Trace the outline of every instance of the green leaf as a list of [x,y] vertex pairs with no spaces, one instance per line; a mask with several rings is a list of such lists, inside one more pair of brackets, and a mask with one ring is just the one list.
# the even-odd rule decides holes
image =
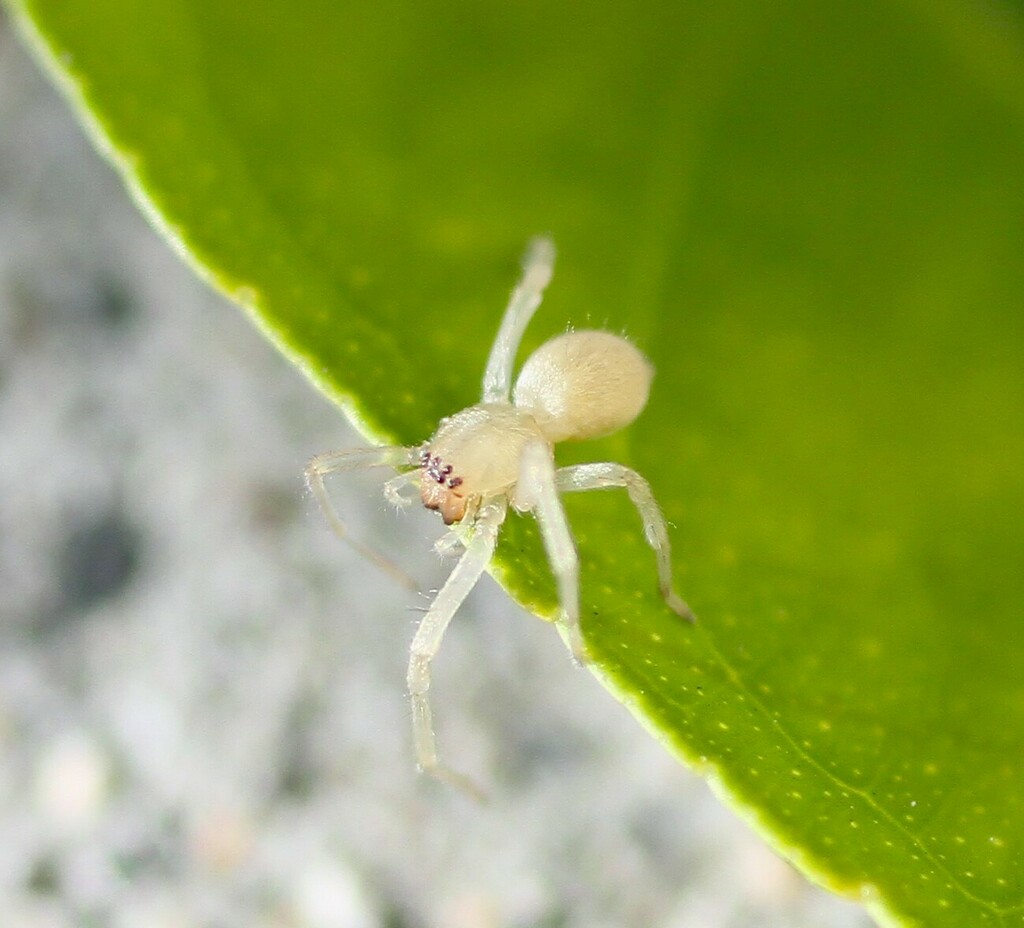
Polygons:
[[[691,629],[663,608],[635,514],[617,493],[569,499],[584,566],[585,632],[602,678],[662,740],[700,769],[808,874],[841,892],[856,893],[889,925],[1024,926],[1024,639],[1019,631],[1024,595],[1024,36],[1019,8],[939,2],[617,3],[231,3],[224,0],[7,0],[151,216],[205,276],[246,306],[266,333],[378,440],[421,442],[442,416],[472,402],[521,248],[531,233],[551,230],[562,251],[554,282],[527,340],[530,348],[569,323],[628,331],[659,368],[649,411],[627,433],[559,451],[561,461],[616,458],[647,474],[672,522],[680,587],[701,618]],[[510,521],[498,567],[519,600],[550,616],[554,606],[550,577],[530,522]]]

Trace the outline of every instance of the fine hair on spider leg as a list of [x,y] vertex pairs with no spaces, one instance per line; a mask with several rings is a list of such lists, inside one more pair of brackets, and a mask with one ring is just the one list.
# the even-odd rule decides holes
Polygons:
[[513,384],[514,362],[522,337],[553,275],[555,249],[550,237],[532,239],[524,258],[522,275],[510,298],[486,364],[480,402],[442,419],[432,437],[417,448],[372,448],[322,454],[312,459],[305,475],[334,530],[365,555],[407,585],[413,583],[385,557],[349,538],[327,495],[323,479],[330,474],[371,467],[393,467],[401,472],[384,483],[385,498],[400,508],[411,502],[401,491],[417,483],[424,507],[437,511],[452,529],[434,545],[442,553],[463,550],[447,581],[425,611],[412,644],[407,679],[412,708],[413,738],[417,762],[423,771],[479,799],[483,794],[469,779],[439,761],[429,701],[430,669],[449,623],[490,562],[508,507],[536,516],[558,590],[561,621],[573,659],[582,664],[589,660],[579,617],[579,556],[559,494],[623,487],[640,515],[644,537],[654,552],[658,588],[668,608],[688,622],[695,621],[694,613],[674,588],[669,530],[647,481],[633,469],[610,461],[555,468],[554,447],[558,442],[596,438],[625,428],[638,417],[648,401],[654,370],[647,358],[627,338],[601,330],[574,330],[548,340],[527,358]]

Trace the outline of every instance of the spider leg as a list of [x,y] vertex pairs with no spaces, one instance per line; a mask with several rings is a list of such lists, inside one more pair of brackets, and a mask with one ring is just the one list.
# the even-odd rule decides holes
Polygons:
[[478,800],[483,798],[482,792],[468,779],[439,762],[428,694],[431,681],[430,665],[440,646],[444,634],[453,616],[477,582],[490,560],[495,549],[499,528],[506,514],[507,500],[502,497],[483,505],[476,520],[472,537],[467,543],[466,550],[419,625],[412,644],[407,679],[412,709],[414,742],[417,762],[422,771],[462,790]]
[[482,402],[508,401],[510,392],[514,360],[523,334],[530,320],[541,302],[543,291],[551,280],[556,251],[552,240],[547,237],[537,237],[531,241],[523,260],[523,275],[512,293],[496,338],[491,350],[484,375]]
[[443,559],[454,555],[461,548],[465,551],[466,543],[466,538],[465,534],[453,530],[455,526],[435,541],[433,547],[436,553]]
[[413,590],[417,589],[417,583],[396,565],[379,553],[348,535],[344,524],[338,515],[326,491],[324,478],[331,474],[382,466],[398,467],[417,463],[418,450],[397,446],[393,447],[376,447],[323,453],[312,458],[306,468],[305,475],[308,487],[322,508],[330,525],[337,535],[353,547],[363,556],[387,572],[404,586]]
[[416,501],[418,497],[403,496],[402,492],[408,485],[417,483],[420,479],[420,470],[412,470],[400,474],[386,481],[383,486],[383,492],[386,500],[399,509],[404,509]]
[[516,490],[515,506],[520,509],[533,511],[537,519],[555,578],[558,586],[563,625],[574,660],[583,665],[588,660],[579,625],[579,560],[574,540],[558,493],[555,470],[550,448],[545,444],[538,442],[528,446],[524,451]]
[[692,623],[696,620],[693,611],[673,588],[670,541],[665,521],[647,481],[635,471],[622,465],[610,463],[591,463],[560,468],[555,475],[557,489],[563,492],[582,491],[624,487],[643,521],[645,538],[654,551],[656,558],[660,591],[667,605],[681,617]]

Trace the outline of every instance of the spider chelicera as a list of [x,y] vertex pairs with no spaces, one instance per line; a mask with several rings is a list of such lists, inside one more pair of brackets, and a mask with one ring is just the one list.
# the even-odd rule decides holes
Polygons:
[[[429,705],[430,665],[450,621],[491,560],[508,507],[536,516],[558,588],[561,621],[575,661],[588,662],[579,624],[579,572],[577,552],[559,493],[624,487],[642,519],[645,537],[655,553],[660,591],[668,606],[683,619],[694,622],[694,614],[673,588],[668,530],[647,481],[632,469],[616,463],[592,463],[556,468],[553,451],[556,442],[600,437],[622,429],[635,420],[647,403],[654,368],[628,339],[606,331],[573,330],[545,342],[526,361],[512,386],[513,363],[522,336],[552,276],[556,248],[548,237],[533,239],[523,261],[523,276],[513,292],[486,365],[481,402],[441,420],[434,436],[418,447],[376,447],[325,453],[313,458],[305,471],[308,484],[337,534],[346,537],[345,529],[325,491],[325,475],[382,465],[405,470],[384,484],[385,497],[400,506],[410,503],[401,491],[417,483],[424,506],[439,512],[451,531],[438,542],[440,548],[464,546],[464,553],[423,618],[413,640],[407,678],[411,701],[416,759],[421,770],[476,795],[474,785],[439,761]],[[391,571],[398,571],[377,553],[353,541],[364,554]]]

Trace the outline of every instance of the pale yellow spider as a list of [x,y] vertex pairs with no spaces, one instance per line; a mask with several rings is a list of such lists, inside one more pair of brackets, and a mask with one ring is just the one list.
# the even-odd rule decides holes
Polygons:
[[[385,483],[385,496],[401,506],[409,502],[400,492],[409,484],[418,483],[423,505],[440,512],[446,525],[457,525],[439,543],[440,547],[464,546],[466,550],[419,625],[412,644],[407,680],[411,698],[415,751],[420,770],[477,795],[472,783],[439,762],[429,703],[430,667],[448,624],[491,560],[508,507],[535,514],[558,586],[562,622],[574,660],[584,664],[588,659],[579,626],[578,554],[558,493],[624,487],[642,519],[645,537],[655,553],[660,590],[669,608],[688,621],[695,615],[673,588],[669,537],[664,520],[646,480],[630,468],[614,463],[590,463],[555,469],[553,449],[557,442],[595,438],[612,433],[632,423],[646,405],[654,368],[630,341],[607,331],[577,330],[552,338],[529,356],[512,387],[512,370],[519,343],[552,275],[556,249],[548,237],[533,240],[525,256],[523,275],[512,295],[486,365],[481,402],[443,419],[433,437],[419,447],[376,447],[326,453],[314,457],[305,471],[308,484],[338,535],[345,537],[345,529],[327,496],[323,478],[330,473],[380,466],[408,469]],[[386,560],[359,544],[361,551],[388,568]]]

